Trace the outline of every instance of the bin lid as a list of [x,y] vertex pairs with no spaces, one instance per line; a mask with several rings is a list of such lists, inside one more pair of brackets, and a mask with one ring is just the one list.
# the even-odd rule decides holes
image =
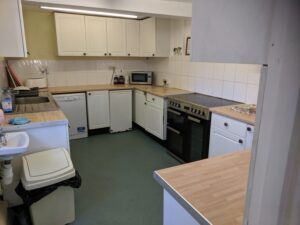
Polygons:
[[21,179],[23,185],[26,190],[31,190],[51,185],[68,179],[75,176],[75,171],[69,154],[66,149],[62,148],[58,148],[30,154],[29,154],[22,157],[23,165],[23,171]]

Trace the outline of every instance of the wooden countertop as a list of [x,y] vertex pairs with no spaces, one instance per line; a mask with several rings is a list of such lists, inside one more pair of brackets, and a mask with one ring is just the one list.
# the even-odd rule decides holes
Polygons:
[[134,89],[147,92],[154,95],[162,97],[165,97],[173,95],[192,93],[190,92],[185,90],[174,88],[166,88],[158,86],[146,85],[116,85],[104,84],[100,84],[98,85],[89,85],[75,86],[53,87],[49,87],[48,90],[53,94],[73,93],[80,92],[92,91],[111,90],[123,90]]
[[202,224],[225,225],[243,225],[243,218],[246,190],[247,186],[250,157],[250,150],[245,150],[235,153],[194,162],[156,171],[154,173],[154,178],[199,222]]
[[[58,122],[67,123],[68,120],[67,119],[64,114],[61,110],[55,110],[57,111],[38,112],[34,113],[14,114],[5,114],[5,121],[3,125],[4,129],[7,128],[5,129],[11,128],[11,129],[15,128],[26,127],[27,128],[34,125],[35,124],[46,124],[54,122]],[[16,117],[24,117],[28,118],[31,122],[27,124],[23,125],[11,125],[8,123],[11,118],[15,118]]]
[[226,116],[232,118],[246,123],[251,125],[255,125],[256,118],[256,114],[248,114],[237,112],[231,109],[233,107],[231,106],[224,106],[222,107],[218,107],[210,108],[210,110],[211,112]]

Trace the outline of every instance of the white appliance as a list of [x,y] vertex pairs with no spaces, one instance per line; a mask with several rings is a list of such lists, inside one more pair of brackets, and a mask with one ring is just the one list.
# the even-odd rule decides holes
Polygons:
[[77,93],[75,94],[65,94],[55,95],[53,96],[59,106],[66,116],[69,122],[69,133],[70,139],[74,139],[83,138],[88,136],[87,130],[87,122],[86,101],[86,97],[85,93]]
[[117,91],[110,91],[109,95],[110,97],[110,132],[112,133],[125,131],[133,129],[132,128],[132,91],[130,90],[119,90]]

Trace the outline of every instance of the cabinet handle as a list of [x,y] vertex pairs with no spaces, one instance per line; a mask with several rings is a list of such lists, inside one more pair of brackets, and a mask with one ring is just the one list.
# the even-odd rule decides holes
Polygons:
[[109,56],[111,56],[111,53],[109,53]]
[[153,52],[152,56],[156,56],[155,55]]
[[130,56],[130,53],[128,53],[128,56]]
[[91,93],[88,93],[89,96],[91,96]]
[[104,53],[105,56],[107,56],[107,53]]
[[238,142],[241,144],[243,144],[243,140],[241,139],[240,138]]
[[224,125],[226,127],[228,127],[228,123],[225,122]]
[[155,98],[152,98],[152,101],[155,101]]
[[84,56],[86,56],[86,53],[83,53]]
[[251,132],[252,131],[251,127],[247,127],[247,131]]
[[144,101],[144,105],[147,105],[146,101],[145,103]]

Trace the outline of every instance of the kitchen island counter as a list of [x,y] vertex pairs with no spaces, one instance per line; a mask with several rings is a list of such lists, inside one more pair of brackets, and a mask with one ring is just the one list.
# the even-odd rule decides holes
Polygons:
[[[154,172],[154,178],[164,189],[186,212],[190,214],[197,223],[190,224],[213,225],[243,225],[243,218],[246,190],[247,186],[250,157],[250,150],[245,150],[235,153],[194,162],[165,169]],[[164,215],[165,219],[168,220],[168,215]],[[169,211],[165,207],[165,212]],[[172,217],[175,216],[173,212]]]

